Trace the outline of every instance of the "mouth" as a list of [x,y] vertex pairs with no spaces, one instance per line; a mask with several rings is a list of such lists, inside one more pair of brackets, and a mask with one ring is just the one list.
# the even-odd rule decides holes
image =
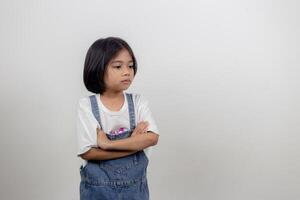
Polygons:
[[120,81],[125,84],[128,84],[132,81],[128,80],[122,80],[124,81]]

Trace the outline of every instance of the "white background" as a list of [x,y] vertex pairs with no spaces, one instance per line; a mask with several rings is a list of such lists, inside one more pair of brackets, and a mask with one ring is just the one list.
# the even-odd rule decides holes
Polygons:
[[4,200],[17,199],[32,200],[79,199],[79,160],[76,156],[77,149],[76,126],[76,112],[78,99],[89,94],[83,85],[82,74],[85,55],[89,46],[97,39],[109,36],[118,36],[126,40],[134,50],[139,64],[137,76],[129,91],[141,93],[148,99],[161,134],[159,143],[153,150],[148,174],[151,196],[155,200],[194,199],[217,200],[300,200],[300,105],[299,53],[300,47],[299,1],[279,0],[261,0],[149,1],[137,0],[127,1],[29,0],[25,1],[2,0],[0,4],[1,35],[0,40],[1,137],[0,142],[1,161],[0,180],[0,198]]

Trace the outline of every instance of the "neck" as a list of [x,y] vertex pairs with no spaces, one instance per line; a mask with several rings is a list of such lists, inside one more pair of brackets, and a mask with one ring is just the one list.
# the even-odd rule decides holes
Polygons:
[[123,91],[105,91],[104,93],[100,95],[102,97],[112,99],[116,99],[122,97],[123,97]]

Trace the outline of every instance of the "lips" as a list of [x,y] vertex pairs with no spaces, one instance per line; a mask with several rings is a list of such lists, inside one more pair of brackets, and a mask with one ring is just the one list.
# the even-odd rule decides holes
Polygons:
[[128,79],[121,81],[123,83],[128,83],[132,82]]

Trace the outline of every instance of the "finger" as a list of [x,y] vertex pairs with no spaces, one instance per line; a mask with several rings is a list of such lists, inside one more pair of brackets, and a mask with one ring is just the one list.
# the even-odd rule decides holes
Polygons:
[[148,128],[149,127],[145,126],[142,131],[144,134],[147,130]]
[[102,129],[101,129],[97,127],[96,129],[97,133],[97,134],[101,133]]
[[143,133],[146,133],[148,131],[148,127],[146,127],[143,129]]
[[138,130],[139,135],[140,134],[143,133],[144,129],[144,127],[140,127]]
[[135,128],[139,131],[142,130],[144,126],[144,124],[142,123],[140,124]]
[[137,124],[140,125],[141,125],[145,122],[143,121],[141,121]]
[[144,125],[148,122],[145,121],[142,121],[141,120],[140,125]]
[[145,122],[145,126],[148,127],[149,126],[149,122]]
[[137,133],[143,133],[145,128],[147,127],[147,123],[144,121],[140,121],[142,122],[139,122],[136,128]]
[[141,126],[143,127],[147,126],[147,122],[143,122]]
[[144,122],[140,122],[142,123],[139,123],[138,128],[140,128],[138,129],[143,128],[144,124]]
[[147,132],[148,131],[149,123],[147,122],[146,121],[145,126],[143,130],[143,132]]
[[142,129],[143,134],[145,131],[145,129],[146,131],[148,127],[145,125]]
[[149,124],[148,122],[145,122],[143,126],[143,130],[144,129],[148,128]]

